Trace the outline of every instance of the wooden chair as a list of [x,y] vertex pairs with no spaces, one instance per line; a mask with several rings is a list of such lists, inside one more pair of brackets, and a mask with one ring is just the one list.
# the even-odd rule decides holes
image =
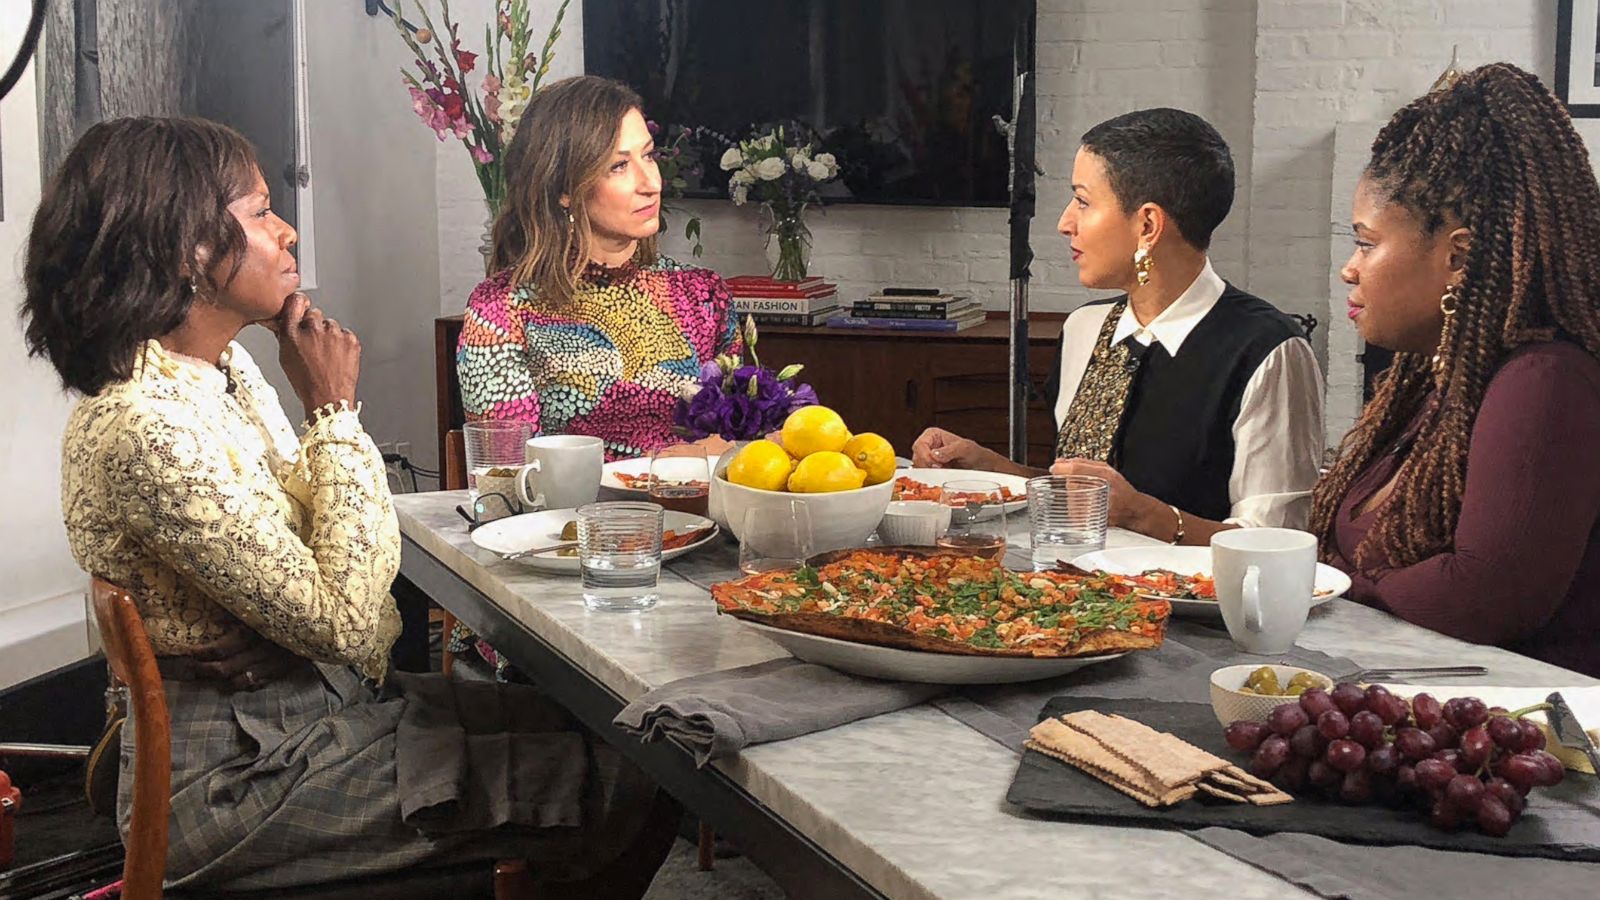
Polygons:
[[[155,656],[134,600],[125,590],[97,578],[92,583],[92,600],[112,675],[128,687],[137,748],[122,889],[123,900],[160,900],[163,896],[171,802],[171,721]],[[427,881],[436,891],[459,885],[462,897],[472,894],[467,880],[476,875],[487,881],[488,863],[475,863],[467,865],[413,870],[330,885],[288,890],[229,892],[230,898],[273,898],[279,900],[413,895],[406,888]],[[496,900],[532,900],[534,890],[525,862],[502,860],[493,867],[493,889]]]
[[162,896],[168,844],[171,772],[170,719],[156,659],[133,597],[120,588],[97,578],[92,582],[92,600],[108,662],[113,676],[127,686],[138,751],[133,775],[132,810],[125,846],[123,897],[127,900],[156,900]]

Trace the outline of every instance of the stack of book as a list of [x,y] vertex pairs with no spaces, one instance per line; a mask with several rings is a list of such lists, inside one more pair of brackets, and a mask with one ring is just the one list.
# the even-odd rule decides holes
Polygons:
[[985,320],[985,313],[978,301],[967,295],[947,293],[937,288],[903,287],[885,287],[863,300],[855,301],[848,314],[835,315],[827,320],[827,326],[833,328],[875,328],[919,331],[956,332],[978,325]]
[[741,320],[748,314],[759,325],[809,326],[821,324],[839,311],[836,285],[824,281],[821,277],[812,276],[797,282],[781,282],[766,276],[742,275],[727,279],[734,307]]

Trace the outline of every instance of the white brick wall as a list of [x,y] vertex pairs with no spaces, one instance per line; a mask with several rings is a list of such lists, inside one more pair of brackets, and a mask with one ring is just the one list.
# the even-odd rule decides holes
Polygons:
[[1349,189],[1365,160],[1365,151],[1379,124],[1405,103],[1427,89],[1449,61],[1452,48],[1458,46],[1463,69],[1502,59],[1526,67],[1548,79],[1553,71],[1554,5],[1546,0],[1452,0],[1448,3],[1406,0],[1258,0],[1256,24],[1256,75],[1254,91],[1248,282],[1252,290],[1288,311],[1312,313],[1321,321],[1315,340],[1329,380],[1327,432],[1330,445],[1344,435],[1360,408],[1359,342],[1343,312],[1345,291],[1337,276],[1337,265],[1348,253]]
[[[1065,312],[1088,298],[1055,230],[1079,137],[1087,128],[1118,113],[1151,106],[1173,106],[1199,113],[1214,124],[1233,147],[1239,182],[1233,211],[1218,233],[1212,252],[1219,273],[1292,312],[1312,313],[1321,321],[1315,341],[1331,383],[1329,441],[1337,440],[1358,408],[1348,392],[1359,389],[1355,348],[1333,262],[1342,239],[1334,226],[1348,218],[1347,198],[1335,177],[1335,133],[1342,123],[1378,123],[1431,84],[1458,45],[1463,67],[1504,59],[1549,77],[1554,67],[1554,3],[1547,0],[1063,0],[1039,0],[1039,198],[1033,229],[1033,309]],[[937,282],[970,288],[990,309],[1005,309],[1007,293],[1007,230],[1005,210],[837,206],[808,218],[814,237],[812,270],[838,281],[846,298],[891,281]],[[475,183],[458,145],[439,146],[440,310],[458,312],[478,274],[475,249],[482,226]],[[727,274],[762,271],[766,264],[756,211],[719,200],[684,204],[703,218],[704,264]],[[581,55],[581,15],[575,2],[557,61],[557,75],[576,71]],[[662,247],[673,256],[689,261],[681,211],[672,217]],[[483,20],[492,0],[458,0],[451,8],[467,23]],[[1600,142],[1600,120],[1578,125],[1592,146]],[[535,0],[535,18],[548,21],[554,0]]]
[[[1082,132],[1104,119],[1134,109],[1162,105],[1189,109],[1214,123],[1234,149],[1240,189],[1232,215],[1218,232],[1213,251],[1220,272],[1241,284],[1246,279],[1244,238],[1249,216],[1251,83],[1255,2],[1243,0],[1039,0],[1038,160],[1045,172],[1038,185],[1037,213],[1031,230],[1035,259],[1030,297],[1034,310],[1067,311],[1092,296],[1080,286],[1055,225],[1066,200],[1072,160]],[[989,309],[1005,309],[1008,295],[1008,225],[1004,209],[931,210],[922,208],[839,205],[807,218],[814,236],[811,270],[837,281],[845,297],[863,295],[888,281],[932,282],[970,289]],[[703,216],[704,264],[728,274],[759,271],[766,265],[756,209],[736,209],[727,201],[696,201],[684,205]],[[690,259],[679,215],[671,221],[662,247],[677,259]]]

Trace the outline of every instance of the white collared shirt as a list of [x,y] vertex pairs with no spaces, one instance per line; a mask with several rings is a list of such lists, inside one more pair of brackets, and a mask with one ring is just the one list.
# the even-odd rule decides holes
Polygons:
[[[1229,482],[1231,508],[1227,523],[1243,526],[1307,527],[1312,491],[1323,455],[1323,381],[1312,348],[1304,338],[1287,339],[1266,356],[1248,381],[1232,429],[1236,452]],[[1125,307],[1112,336],[1113,343],[1132,337],[1146,347],[1157,341],[1174,357],[1188,336],[1215,305],[1227,286],[1208,262],[1192,284],[1150,323],[1140,326],[1131,305]],[[1076,309],[1064,322],[1060,382],[1054,412],[1058,431],[1078,389],[1105,319],[1116,304],[1097,304]]]

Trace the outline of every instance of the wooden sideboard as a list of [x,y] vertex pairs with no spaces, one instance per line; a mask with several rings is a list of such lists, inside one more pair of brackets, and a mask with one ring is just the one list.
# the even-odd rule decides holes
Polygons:
[[[762,328],[757,350],[768,365],[804,364],[799,380],[812,384],[822,402],[839,412],[853,431],[875,431],[890,441],[900,455],[909,455],[911,444],[925,427],[937,426],[971,438],[1001,453],[1008,452],[1008,327],[1004,314],[992,314],[987,322],[962,332],[948,333],[785,327]],[[446,433],[461,426],[463,419],[454,353],[461,327],[460,315],[435,320],[436,369],[440,460],[445,458]],[[1036,314],[1030,318],[1029,373],[1036,397],[1053,370],[1062,318],[1061,314]],[[1053,458],[1055,431],[1052,411],[1042,398],[1028,406],[1028,462],[1043,467]]]

